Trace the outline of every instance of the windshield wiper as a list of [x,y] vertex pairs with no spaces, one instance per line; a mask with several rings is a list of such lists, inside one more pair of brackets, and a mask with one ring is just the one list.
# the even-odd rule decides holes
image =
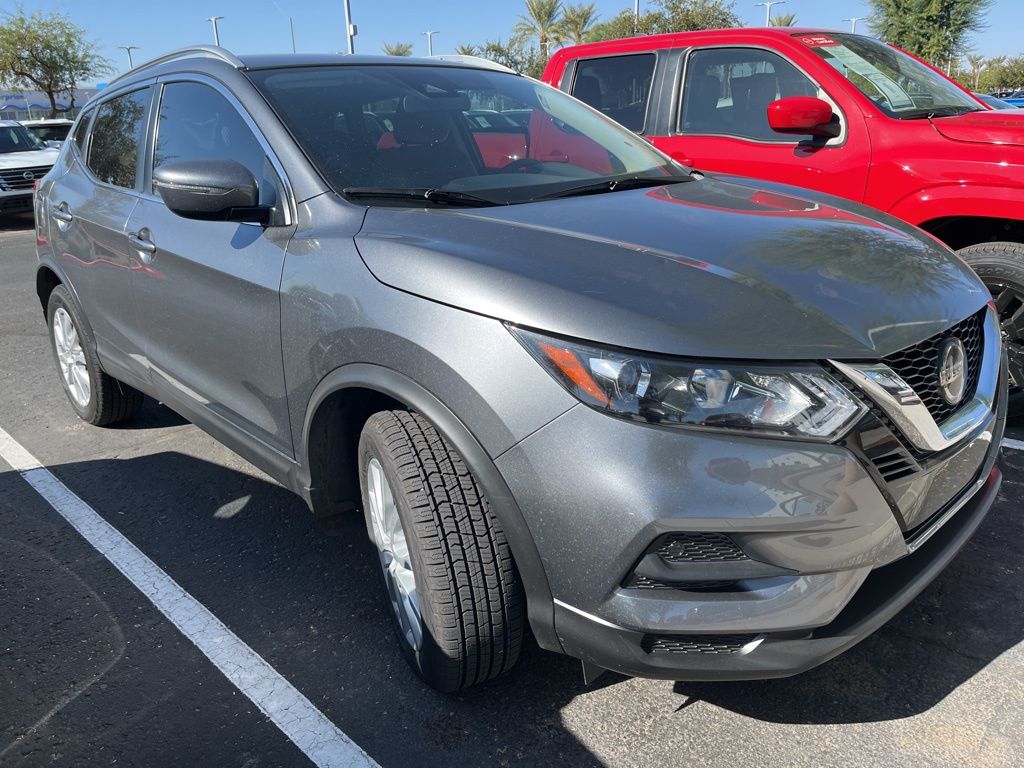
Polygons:
[[693,180],[690,176],[634,176],[622,178],[606,179],[601,181],[577,186],[530,198],[530,201],[537,201],[618,191],[646,187],[667,185]]
[[987,111],[980,106],[976,109],[968,106],[948,106],[946,107],[939,107],[932,109],[922,109],[911,112],[900,114],[898,118],[903,120],[912,119],[931,119],[935,117],[941,117],[958,116],[964,114],[983,111]]
[[468,193],[434,188],[398,188],[376,187],[347,187],[342,190],[343,196],[360,199],[381,199],[425,201],[432,203],[457,205],[473,207],[495,206],[501,203]]

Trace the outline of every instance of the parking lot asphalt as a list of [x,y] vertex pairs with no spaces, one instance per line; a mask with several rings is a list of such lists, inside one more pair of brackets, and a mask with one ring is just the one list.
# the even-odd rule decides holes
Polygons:
[[[115,429],[97,429],[79,422],[65,401],[53,364],[34,286],[35,261],[30,218],[0,221],[0,427],[226,625],[382,766],[543,765],[665,766],[669,765],[1020,766],[1024,758],[1024,450],[1003,450],[1004,486],[998,502],[974,538],[938,580],[883,629],[840,658],[795,678],[754,683],[700,684],[629,679],[609,674],[585,687],[576,661],[530,648],[512,675],[455,697],[427,690],[406,666],[392,636],[376,568],[361,518],[317,525],[301,500],[160,404],[149,400],[137,421]],[[0,765],[237,766],[309,766],[309,759],[122,575],[8,465],[0,464]],[[1014,426],[1009,437],[1024,440],[1024,428]]]

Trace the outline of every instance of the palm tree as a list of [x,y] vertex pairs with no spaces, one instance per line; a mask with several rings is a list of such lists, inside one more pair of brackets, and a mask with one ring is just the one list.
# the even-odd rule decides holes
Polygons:
[[771,18],[771,25],[777,27],[790,27],[795,26],[796,20],[796,14],[791,12],[787,13],[776,13]]
[[562,26],[563,36],[574,45],[579,45],[585,42],[586,36],[597,20],[597,13],[594,3],[585,4],[581,3],[565,7],[562,18]]
[[455,53],[459,55],[470,56],[480,56],[480,50],[477,46],[469,44],[461,44],[455,48]]
[[413,45],[408,43],[400,42],[395,43],[384,43],[382,47],[385,54],[391,56],[411,56],[413,49]]
[[967,54],[966,59],[970,67],[972,78],[972,90],[977,91],[979,88],[979,84],[981,73],[985,66],[987,60],[986,57],[978,54]]
[[516,37],[522,40],[537,39],[542,58],[546,61],[549,55],[549,45],[553,43],[557,45],[563,39],[562,22],[562,7],[561,0],[525,0],[526,15],[521,15],[513,30]]

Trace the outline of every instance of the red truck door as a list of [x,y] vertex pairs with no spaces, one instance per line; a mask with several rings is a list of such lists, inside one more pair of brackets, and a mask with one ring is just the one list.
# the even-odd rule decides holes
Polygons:
[[[870,163],[870,145],[865,121],[859,110],[841,110],[838,103],[800,68],[779,54],[762,48],[738,46],[695,47],[684,55],[681,98],[672,100],[676,113],[670,116],[670,134],[651,137],[654,145],[681,163],[704,170],[766,179],[806,187],[862,202]],[[774,133],[769,126],[766,110],[771,101],[788,96],[816,96],[830,102],[841,123],[841,136],[828,140]]]

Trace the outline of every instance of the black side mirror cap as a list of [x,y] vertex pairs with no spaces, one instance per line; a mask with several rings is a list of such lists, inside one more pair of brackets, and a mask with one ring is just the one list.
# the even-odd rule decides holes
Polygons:
[[153,170],[153,186],[169,209],[177,215],[191,219],[258,223],[265,225],[270,222],[271,208],[259,206],[259,190],[257,181],[251,172],[238,162],[231,160],[167,162]]

